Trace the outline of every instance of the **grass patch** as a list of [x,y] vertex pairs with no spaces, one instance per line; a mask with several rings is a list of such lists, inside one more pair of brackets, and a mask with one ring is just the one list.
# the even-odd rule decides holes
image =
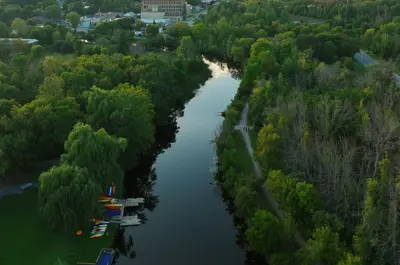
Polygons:
[[89,239],[90,228],[83,230],[83,236],[76,236],[74,230],[69,233],[53,232],[49,230],[39,216],[36,209],[37,193],[37,188],[29,189],[22,194],[18,194],[8,195],[0,199],[0,206],[3,213],[0,219],[0,233],[1,237],[0,246],[1,251],[0,260],[0,265],[51,265],[59,258],[63,259],[71,265],[80,262],[94,262],[101,248],[112,246],[112,236],[117,228],[113,225],[108,228],[109,236],[105,236],[95,239]]
[[249,134],[251,143],[254,151],[256,151],[257,147],[257,143],[258,139],[257,132],[256,132],[253,130],[249,130],[248,132]]
[[[254,172],[254,168],[251,157],[246,148],[244,140],[239,131],[234,131],[233,134],[235,145],[237,149],[238,155],[235,167],[238,171],[246,176],[251,177],[255,179],[256,177]],[[273,208],[267,199],[266,199],[261,190],[260,186],[257,190],[257,198],[256,198],[259,208],[270,212],[275,215],[276,214]],[[257,138],[257,134],[253,131],[248,131],[251,139],[253,150],[255,149]]]
[[233,137],[237,151],[237,161],[235,167],[238,171],[244,174],[249,175],[254,175],[254,169],[251,157],[247,150],[245,143],[239,131],[234,131],[233,133]]

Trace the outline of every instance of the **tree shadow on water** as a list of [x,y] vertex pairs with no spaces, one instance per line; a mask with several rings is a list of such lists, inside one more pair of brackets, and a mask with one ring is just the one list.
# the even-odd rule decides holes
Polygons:
[[136,252],[134,248],[134,244],[133,239],[131,235],[128,235],[128,237],[126,237],[124,228],[119,228],[116,233],[114,243],[114,247],[115,247],[117,251],[116,260],[118,260],[119,256],[122,255],[126,257],[128,257],[132,259],[136,257]]
[[[156,134],[156,140],[151,150],[141,157],[137,167],[126,173],[124,183],[124,198],[136,198],[140,197],[144,198],[145,202],[137,207],[133,207],[125,208],[124,215],[133,215],[137,214],[142,224],[136,228],[140,230],[140,226],[145,225],[147,220],[146,215],[146,211],[154,211],[159,201],[158,196],[153,195],[153,189],[157,179],[156,171],[154,167],[154,164],[158,155],[171,146],[171,145],[176,139],[176,134],[178,130],[177,122],[175,117],[172,117],[168,124],[158,128]],[[130,259],[134,259],[136,255],[136,251],[134,249],[134,238],[126,231],[130,231],[120,227],[117,232],[114,239],[113,247],[119,250],[115,260],[115,264],[119,264],[118,260],[120,256]]]
[[[234,202],[233,198],[229,196],[228,192],[221,187],[223,186],[218,186],[221,190],[221,195],[222,199],[225,203],[227,212],[232,216],[234,225],[236,228],[236,242],[238,246],[246,251],[245,258],[245,265],[267,265],[265,258],[261,256],[261,255],[250,250],[245,236],[246,227],[246,223],[244,219],[240,218],[236,215],[236,211]],[[217,178],[218,180],[218,175]]]

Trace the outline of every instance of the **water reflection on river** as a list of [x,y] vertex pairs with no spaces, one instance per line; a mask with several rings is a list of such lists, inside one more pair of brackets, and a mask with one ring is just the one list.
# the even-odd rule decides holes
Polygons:
[[140,209],[136,209],[128,214],[138,214],[145,224],[135,227],[130,227],[120,230],[115,240],[115,245],[121,252],[115,264],[124,265],[242,265],[249,262],[246,258],[246,253],[237,243],[236,230],[233,224],[233,219],[228,212],[225,205],[218,192],[209,183],[213,178],[213,174],[210,169],[215,166],[215,152],[211,143],[217,127],[224,120],[217,114],[224,110],[236,93],[240,81],[233,78],[228,70],[214,63],[209,63],[213,76],[199,90],[196,96],[187,104],[183,115],[160,131],[157,140],[160,148],[151,155],[145,157],[132,176],[127,176],[125,185],[127,197],[144,197],[146,202]]

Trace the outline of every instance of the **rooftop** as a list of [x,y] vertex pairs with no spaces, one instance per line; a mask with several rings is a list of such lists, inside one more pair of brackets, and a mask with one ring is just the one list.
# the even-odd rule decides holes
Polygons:
[[30,39],[14,38],[0,38],[0,42],[3,43],[10,43],[20,41],[30,44],[36,43],[39,41],[36,39]]
[[147,24],[150,24],[154,22],[157,23],[165,23],[169,22],[169,19],[159,18],[141,18],[141,21]]

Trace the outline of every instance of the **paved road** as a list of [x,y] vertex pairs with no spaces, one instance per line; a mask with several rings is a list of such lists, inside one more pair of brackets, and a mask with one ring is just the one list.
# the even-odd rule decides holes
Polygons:
[[[250,137],[246,129],[247,125],[248,107],[247,103],[241,114],[241,119],[239,123],[235,128],[239,130],[245,142],[246,147],[249,154],[252,160],[253,165],[256,177],[260,179],[264,179],[259,163],[254,158],[253,153],[254,153],[251,142]],[[284,214],[279,208],[278,204],[274,198],[271,192],[266,185],[262,185],[262,192],[265,197],[269,202],[278,216],[283,220],[284,218]],[[305,245],[305,242],[303,238],[300,233],[296,229],[295,234],[295,239],[297,244],[301,247]]]

